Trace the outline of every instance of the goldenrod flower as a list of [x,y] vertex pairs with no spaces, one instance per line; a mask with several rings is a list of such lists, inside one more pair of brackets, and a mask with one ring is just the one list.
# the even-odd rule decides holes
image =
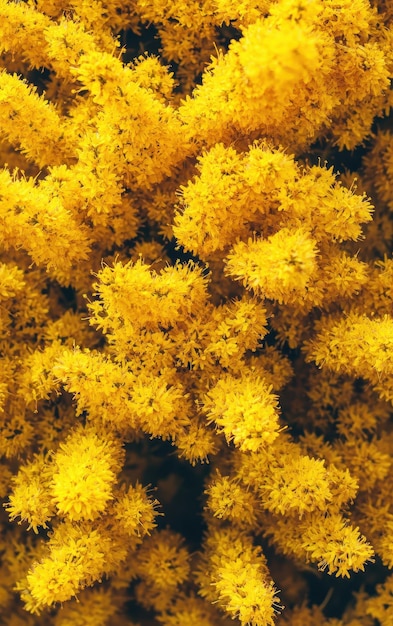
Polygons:
[[59,514],[73,521],[92,520],[105,510],[113,496],[112,491],[116,478],[116,473],[120,468],[122,455],[119,443],[108,434],[100,436],[94,429],[89,428],[84,430],[80,429],[71,434],[54,456],[52,478],[50,488],[51,493]]
[[271,388],[261,379],[243,374],[239,377],[234,377],[228,374],[222,376],[218,382],[206,394],[203,401],[203,406],[210,422],[214,422],[219,432],[224,433],[228,442],[232,442],[243,451],[256,451],[268,446],[278,437],[280,428],[279,421],[279,411],[276,396],[271,393]]

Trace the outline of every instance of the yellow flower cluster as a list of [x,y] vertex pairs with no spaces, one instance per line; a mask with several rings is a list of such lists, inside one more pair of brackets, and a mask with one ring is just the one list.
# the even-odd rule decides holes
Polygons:
[[0,498],[0,626],[387,626],[393,623],[393,462],[393,132],[392,127],[393,9],[386,0],[0,0]]

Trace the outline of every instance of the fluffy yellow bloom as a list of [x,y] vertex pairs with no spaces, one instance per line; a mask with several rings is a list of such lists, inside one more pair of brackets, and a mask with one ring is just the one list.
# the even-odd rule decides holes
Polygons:
[[150,533],[156,525],[154,520],[157,514],[155,510],[159,504],[158,500],[148,495],[146,490],[139,482],[135,486],[131,486],[127,489],[123,486],[122,490],[115,494],[115,502],[112,508],[111,514],[119,521],[121,529],[127,534],[138,538]]
[[88,411],[89,419],[101,423],[105,423],[124,433],[136,432],[141,429],[153,436],[173,437],[189,423],[189,401],[183,387],[178,381],[174,384],[172,371],[162,371],[158,377],[155,372],[135,367],[135,372],[128,366],[117,363],[97,352],[76,350],[64,350],[56,360],[52,368],[53,373],[64,385],[66,389],[75,395],[79,414]]
[[12,298],[25,287],[25,282],[22,270],[15,266],[11,266],[4,263],[0,263],[0,299],[3,301],[7,299]]
[[64,525],[60,525],[56,530],[49,543],[49,554],[38,563],[34,563],[27,575],[26,588],[22,594],[32,611],[38,613],[44,608],[58,602],[63,602],[75,596],[78,591],[91,584],[103,574],[106,569],[106,558],[111,546],[109,539],[102,533],[89,527]]
[[269,468],[265,477],[261,478],[261,486],[260,491],[263,505],[274,513],[289,514],[297,512],[300,518],[305,512],[313,511],[314,509],[325,510],[332,496],[329,486],[328,474],[323,461],[293,454],[285,460],[281,457],[277,462],[272,461],[270,473]]
[[55,512],[55,507],[49,491],[50,477],[48,458],[41,456],[36,456],[36,458],[28,464],[21,467],[18,473],[13,479],[13,489],[8,502],[4,505],[11,520],[13,520],[19,517],[21,522],[28,521],[28,529],[32,529],[37,534],[39,527],[47,528],[49,521]]
[[71,213],[65,209],[60,200],[54,193],[36,183],[32,178],[28,179],[12,177],[7,170],[0,170],[0,217],[2,221],[2,232],[0,238],[2,245],[8,250],[12,247],[26,250],[37,265],[46,267],[55,274],[61,266],[63,271],[70,270],[74,262],[84,260],[88,257],[89,245],[87,231]]
[[138,329],[145,328],[151,330],[174,325],[177,319],[189,315],[194,309],[203,305],[207,298],[206,285],[206,280],[199,268],[193,264],[184,265],[178,264],[172,267],[166,267],[159,273],[145,264],[140,258],[137,262],[124,264],[116,262],[113,268],[106,266],[99,273],[95,288],[100,299],[88,306],[95,324],[102,328],[106,334],[118,333],[121,337],[121,327],[126,323],[131,334],[134,328]]
[[373,561],[374,551],[372,547],[360,533],[358,528],[353,528],[342,516],[334,515],[315,520],[304,530],[302,544],[312,560],[318,560],[318,566],[323,572],[326,568],[329,574],[335,574],[336,576],[349,577],[350,570],[363,572],[366,562]]
[[162,65],[158,57],[152,56],[141,56],[134,60],[130,68],[133,70],[133,77],[140,86],[145,88],[150,91],[164,103],[170,101],[175,84],[173,73],[169,71],[166,67]]
[[167,610],[179,592],[179,586],[187,580],[190,572],[189,551],[184,547],[182,537],[178,534],[168,529],[156,533],[145,539],[137,553],[135,563],[135,572],[141,580],[137,589],[137,597],[143,606],[161,611]]
[[[252,131],[260,131],[274,137],[277,144],[283,141],[279,128],[289,110],[292,117],[291,105],[295,102],[300,91],[299,85],[307,85],[306,92],[313,76],[323,76],[329,73],[333,50],[333,46],[323,32],[317,33],[295,21],[282,21],[279,27],[267,20],[260,18],[244,30],[242,39],[238,42],[232,41],[227,55],[216,58],[204,76],[203,84],[197,88],[193,99],[187,99],[180,109],[180,115],[191,131],[198,128],[198,139],[208,141],[214,127],[216,141],[231,136],[232,128],[246,134]],[[262,100],[265,106],[260,106]]]
[[264,534],[274,539],[275,544],[282,554],[308,561],[315,562],[320,570],[337,577],[350,577],[351,572],[363,571],[367,563],[374,561],[374,548],[360,532],[358,527],[353,527],[341,513],[326,513],[315,511],[304,516],[300,521],[296,518],[263,514],[261,520]]
[[[393,372],[393,263],[392,258],[393,159],[392,142],[393,10],[387,0],[147,0],[0,0],[0,257],[0,491],[9,519],[1,522],[0,622],[6,626],[129,626],[131,610],[144,626],[151,621],[171,626],[271,626],[371,626],[391,620],[391,580],[376,586],[379,569],[361,574],[376,555],[386,568],[393,568],[392,430]],[[345,589],[365,587],[351,599],[337,580],[332,605],[311,606],[313,568],[325,593],[330,576],[359,578]],[[277,584],[290,607],[281,618]]]
[[254,626],[274,626],[274,615],[282,608],[273,582],[266,583],[261,580],[259,568],[251,563],[245,563],[241,557],[234,562],[228,563],[220,568],[217,581],[215,585],[220,601],[224,605],[227,612],[234,617],[237,617],[242,625],[250,624]]
[[1,47],[2,53],[6,51],[13,51],[23,58],[29,61],[34,68],[45,67],[47,63],[46,44],[44,32],[51,22],[49,17],[29,6],[25,3],[16,3],[5,0],[1,0],[0,6],[1,42]]
[[185,581],[189,573],[189,556],[187,550],[183,545],[182,539],[180,535],[168,530],[164,530],[156,533],[146,540],[139,549],[137,557],[136,569],[139,576],[146,579],[155,585],[164,589],[173,587]]
[[345,371],[357,376],[363,376],[373,380],[377,380],[379,375],[393,375],[393,363],[391,355],[391,348],[393,340],[393,320],[389,314],[376,319],[354,312],[341,319],[328,318],[320,325],[315,339],[307,342],[308,360],[314,359],[318,366],[324,364],[332,370],[340,373]]
[[210,332],[209,341],[205,352],[212,355],[220,362],[223,367],[235,367],[235,363],[248,351],[255,351],[264,336],[267,323],[266,310],[257,300],[244,296],[243,298],[221,307],[217,307],[212,314],[214,326]]
[[34,427],[32,422],[27,413],[26,404],[22,398],[21,399],[12,394],[10,399],[6,404],[5,409],[0,419],[0,454],[8,459],[20,457],[32,444],[34,437]]
[[190,423],[176,433],[174,442],[180,458],[186,459],[194,466],[198,463],[208,461],[209,457],[217,453],[218,449],[218,445],[214,431],[206,426],[201,420],[193,419]]
[[283,608],[280,604],[274,584],[269,577],[265,558],[260,548],[254,546],[246,534],[233,530],[217,529],[208,535],[205,542],[206,550],[199,567],[207,570],[207,579],[202,588],[202,594],[211,597],[212,592],[205,587],[214,588],[217,592],[219,605],[233,618],[238,618],[242,625],[252,624],[254,626],[274,626],[274,616]]
[[231,521],[235,526],[244,527],[251,527],[257,522],[257,511],[255,494],[247,490],[236,481],[227,476],[221,476],[220,474],[208,484],[205,492],[207,495],[207,508],[216,518]]
[[322,263],[320,281],[323,285],[321,302],[326,306],[330,301],[339,299],[344,301],[358,294],[363,285],[367,284],[369,276],[368,267],[366,263],[359,261],[356,257],[352,257],[343,252],[336,254],[333,253],[326,256],[325,262]]
[[341,441],[334,447],[343,458],[347,459],[347,466],[352,476],[357,478],[360,491],[369,491],[374,488],[376,482],[384,480],[389,474],[392,463],[391,457],[383,448],[380,441],[375,437],[372,442],[365,441],[361,441],[356,437],[348,437],[347,441]]
[[116,473],[120,468],[122,456],[121,448],[118,442],[107,433],[101,436],[91,428],[86,429],[80,429],[71,434],[54,456],[53,465],[53,472],[50,489],[51,493],[59,514],[66,517],[71,521],[92,520],[105,510],[108,504],[113,498],[112,490],[116,479]]
[[293,378],[293,370],[289,359],[285,356],[277,349],[272,346],[264,345],[264,349],[256,356],[251,356],[248,362],[249,367],[256,377],[262,378],[266,381],[268,385],[271,385],[274,392],[278,391],[288,383]]
[[228,442],[232,442],[243,451],[253,451],[262,450],[277,438],[280,430],[277,396],[271,393],[271,388],[262,379],[244,374],[236,378],[228,374],[222,376],[218,382],[207,392],[203,399],[203,407],[208,417],[208,422],[214,422],[219,432],[224,433]]
[[38,96],[35,90],[16,76],[3,71],[0,75],[0,128],[2,133],[11,144],[21,148],[23,153],[29,158],[34,160],[41,168],[46,165],[61,163],[67,162],[75,156],[75,149],[63,123],[54,106],[43,98]]
[[227,148],[222,144],[218,144],[198,159],[200,176],[180,189],[179,194],[183,211],[175,216],[174,234],[186,249],[207,258],[214,252],[225,249],[236,237],[244,234],[248,215],[253,210],[253,206],[247,206],[247,201],[251,191],[244,186],[241,175],[244,157],[232,148]]
[[226,260],[226,272],[237,280],[241,280],[245,287],[267,298],[276,300],[280,303],[290,304],[302,301],[307,292],[307,288],[317,268],[317,248],[316,243],[303,229],[291,230],[286,228],[279,231],[274,235],[265,240],[252,240],[236,243]]

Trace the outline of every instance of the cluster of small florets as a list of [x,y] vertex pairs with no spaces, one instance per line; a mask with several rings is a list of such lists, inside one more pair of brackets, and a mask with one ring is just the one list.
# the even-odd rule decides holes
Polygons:
[[[393,221],[393,135],[390,130],[393,68],[393,10],[384,0],[153,0],[0,0],[0,493],[2,500],[0,554],[0,623],[5,626],[224,626],[386,626],[393,622],[393,500],[391,490],[393,443],[391,422],[393,394]],[[359,582],[341,593],[340,578],[354,579]],[[311,578],[316,578],[323,597],[316,596]]]

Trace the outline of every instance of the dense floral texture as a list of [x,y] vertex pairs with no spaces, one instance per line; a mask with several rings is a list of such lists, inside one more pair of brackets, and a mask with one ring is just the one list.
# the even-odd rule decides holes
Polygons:
[[392,129],[393,3],[381,0],[0,0],[0,480],[1,510],[0,625],[5,626],[385,626],[393,623],[392,403],[393,399],[393,133]]

